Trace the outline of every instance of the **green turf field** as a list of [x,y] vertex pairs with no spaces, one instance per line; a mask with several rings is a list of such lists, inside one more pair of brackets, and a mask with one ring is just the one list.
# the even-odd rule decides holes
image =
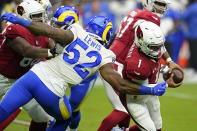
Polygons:
[[[163,131],[197,131],[197,84],[185,84],[179,88],[173,89],[168,89],[166,94],[164,96],[160,97],[161,105],[161,111],[163,118]],[[112,108],[106,96],[104,88],[101,88],[95,87],[90,95],[87,100],[82,107],[81,112],[82,110],[82,119],[79,127],[79,131],[96,131],[100,124],[103,118],[111,112]],[[13,123],[4,131],[28,131],[28,126]],[[30,120],[26,113],[22,112],[18,118],[17,116],[17,120]]]

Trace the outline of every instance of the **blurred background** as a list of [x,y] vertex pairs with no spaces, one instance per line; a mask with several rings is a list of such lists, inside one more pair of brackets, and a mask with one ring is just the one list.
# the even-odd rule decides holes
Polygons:
[[[181,88],[173,89],[168,89],[168,92],[162,97],[160,97],[161,103],[161,111],[163,116],[164,124],[164,131],[197,131],[197,127],[196,123],[197,119],[197,74],[197,0],[171,0],[171,4],[169,6],[168,12],[161,20],[161,27],[163,31],[166,36],[166,41],[165,45],[173,60],[174,61],[184,68],[185,74],[184,83]],[[50,0],[52,6],[49,11],[53,12],[62,5],[71,5],[77,8],[79,12],[80,18],[80,23],[85,27],[86,27],[88,20],[97,15],[101,15],[109,17],[111,19],[114,26],[114,31],[118,30],[118,28],[122,18],[131,10],[138,8],[142,8],[141,4],[141,0]],[[95,88],[91,94],[87,101],[82,108],[82,121],[80,125],[79,131],[95,131],[103,119],[112,109],[108,101],[104,90],[101,82],[98,80]],[[28,123],[29,119],[26,113],[23,112],[14,123],[6,129],[7,131],[20,130],[28,130]],[[7,12],[15,12],[15,7],[23,0],[1,0],[0,9],[1,15]],[[5,23],[1,23],[1,30],[5,27]],[[95,101],[98,102],[97,105],[103,105],[101,106],[93,106]],[[93,110],[93,112],[88,112],[88,110]],[[162,81],[162,77],[160,77],[160,81]]]

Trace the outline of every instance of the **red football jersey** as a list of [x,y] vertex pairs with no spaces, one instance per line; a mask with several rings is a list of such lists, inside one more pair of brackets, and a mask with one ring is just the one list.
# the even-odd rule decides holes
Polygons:
[[148,78],[149,84],[156,84],[158,80],[160,71],[161,64],[161,60],[160,59],[156,61],[151,59],[139,50],[136,46],[136,44],[133,44],[129,51],[127,58],[126,57],[125,62],[123,70],[123,76],[124,78],[130,80],[130,79],[143,80],[147,80]]
[[26,28],[19,25],[11,24],[4,30],[0,36],[0,73],[6,77],[12,79],[17,79],[27,72],[31,67],[34,63],[34,62],[38,61],[38,59],[28,58],[22,56],[15,52],[10,48],[8,46],[6,42],[6,39],[9,38],[13,39],[11,38],[21,37],[23,38],[29,43],[33,46],[39,47],[41,48],[45,48],[48,46],[49,38],[41,36],[35,36],[27,29]]
[[130,48],[134,41],[134,30],[135,32],[134,26],[137,21],[141,19],[143,19],[147,21],[150,21],[160,26],[160,18],[155,14],[149,11],[136,9],[131,11],[130,11],[123,19],[120,26],[119,31],[113,43],[110,48],[116,55],[116,61],[120,63],[124,64],[124,61],[127,55]]

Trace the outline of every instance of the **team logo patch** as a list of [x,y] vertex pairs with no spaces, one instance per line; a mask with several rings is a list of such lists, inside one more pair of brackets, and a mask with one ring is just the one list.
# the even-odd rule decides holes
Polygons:
[[22,6],[18,6],[17,9],[17,13],[22,16],[25,12],[26,13],[23,7]]
[[98,32],[100,31],[96,30],[96,34],[100,33]]
[[137,37],[141,40],[143,40],[143,33],[140,27],[138,27],[137,32]]

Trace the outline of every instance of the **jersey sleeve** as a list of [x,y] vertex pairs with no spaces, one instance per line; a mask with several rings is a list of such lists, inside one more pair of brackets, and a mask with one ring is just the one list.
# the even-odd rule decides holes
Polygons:
[[76,23],[71,25],[67,28],[70,30],[71,30],[74,36],[74,37],[73,41],[77,39],[78,33],[78,31],[79,33],[82,28],[79,24]]
[[28,35],[27,30],[26,28],[19,25],[12,24],[10,25],[6,28],[5,35],[6,38],[13,38],[13,39],[19,36],[24,38],[26,34],[27,35]]
[[144,19],[144,20],[152,22],[158,25],[159,27],[160,25],[160,18],[155,14],[149,11],[144,10],[142,11],[135,16],[137,20],[138,19]]
[[114,63],[116,58],[116,55],[111,51],[107,49],[105,49],[105,53],[102,53],[102,59],[101,63],[99,67],[100,67],[108,63]]
[[127,44],[123,44],[125,43],[117,39],[115,39],[112,45],[111,45],[109,49],[114,52],[116,56],[120,56],[120,55],[124,50],[127,46]]
[[148,79],[151,74],[151,72],[147,65],[145,64],[147,63],[140,60],[133,59],[131,60],[132,59],[128,60],[130,61],[126,60],[126,64],[125,64],[126,66],[124,67],[126,71],[126,74],[127,78],[139,80],[144,80]]

